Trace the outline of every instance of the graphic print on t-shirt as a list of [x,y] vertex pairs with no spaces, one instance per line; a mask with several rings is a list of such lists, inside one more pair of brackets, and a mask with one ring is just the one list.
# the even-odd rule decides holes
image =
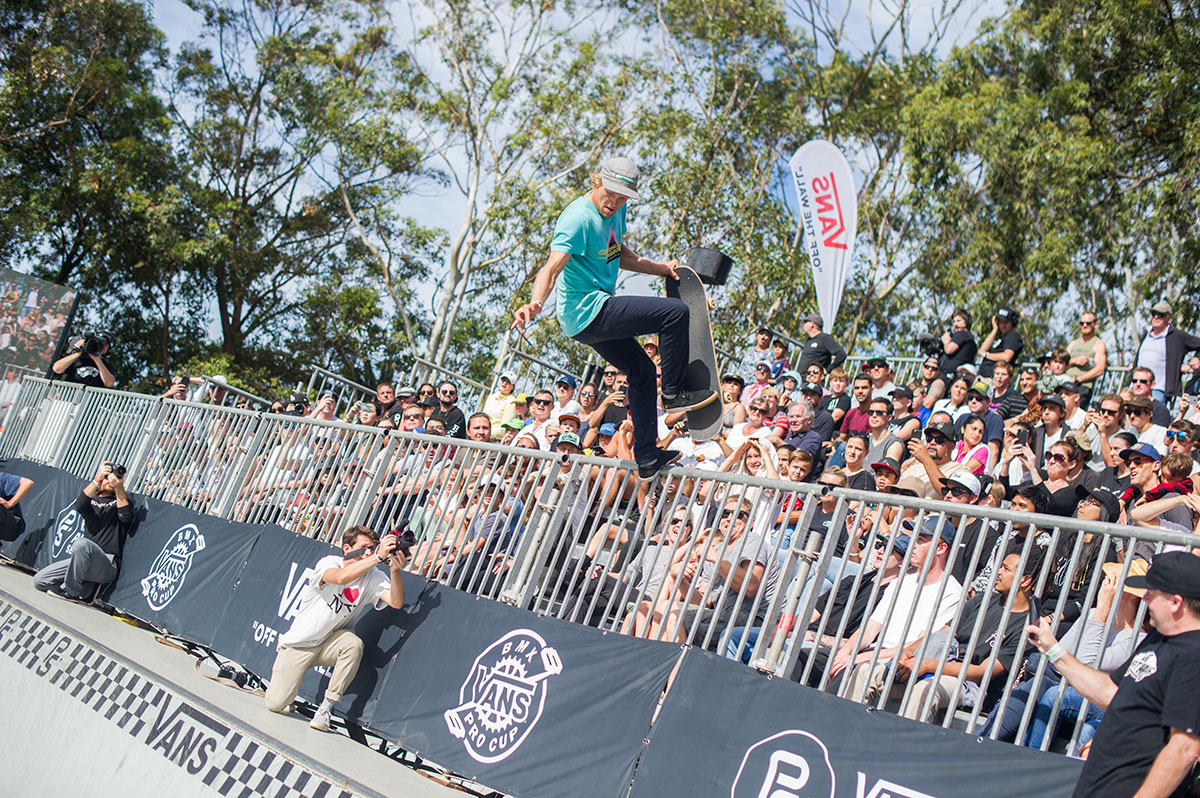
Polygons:
[[605,250],[601,255],[605,258],[606,263],[620,257],[620,243],[616,235],[615,231],[610,228],[607,243]]
[[1133,657],[1126,671],[1126,675],[1130,676],[1135,682],[1140,682],[1147,677],[1153,675],[1157,670],[1157,657],[1155,651],[1151,650],[1142,652]]
[[357,587],[346,587],[339,593],[333,595],[329,604],[330,608],[335,614],[350,613],[353,609],[360,595],[360,589]]

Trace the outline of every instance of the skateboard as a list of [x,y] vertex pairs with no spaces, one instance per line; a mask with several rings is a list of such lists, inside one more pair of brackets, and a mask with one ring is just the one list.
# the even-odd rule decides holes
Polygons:
[[666,296],[683,300],[688,305],[690,313],[688,364],[686,370],[686,386],[687,390],[708,389],[718,392],[717,399],[704,406],[686,412],[686,421],[689,432],[695,442],[706,441],[715,437],[722,427],[723,405],[719,392],[720,387],[710,320],[708,300],[704,286],[698,274],[688,266],[681,266],[676,269],[679,281],[666,280]]

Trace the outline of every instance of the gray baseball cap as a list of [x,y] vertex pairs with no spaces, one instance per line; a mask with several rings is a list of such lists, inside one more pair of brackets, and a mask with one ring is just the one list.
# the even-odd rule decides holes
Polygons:
[[605,162],[600,171],[601,184],[609,191],[637,200],[640,196],[637,189],[640,176],[640,172],[637,166],[628,158],[620,156],[611,158]]

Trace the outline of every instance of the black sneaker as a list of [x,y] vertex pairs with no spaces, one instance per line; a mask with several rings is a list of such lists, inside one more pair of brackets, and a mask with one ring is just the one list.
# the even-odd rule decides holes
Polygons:
[[640,481],[648,481],[652,480],[665,468],[678,461],[681,457],[681,452],[670,450],[660,450],[655,460],[650,463],[642,464],[638,464],[638,477]]
[[679,412],[693,410],[707,405],[717,399],[718,395],[716,391],[708,389],[699,390],[682,390],[675,394],[662,394],[662,408],[668,412]]

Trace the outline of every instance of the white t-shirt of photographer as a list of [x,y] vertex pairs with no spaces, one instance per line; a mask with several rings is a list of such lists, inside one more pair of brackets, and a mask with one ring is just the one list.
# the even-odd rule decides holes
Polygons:
[[344,561],[339,555],[330,555],[316,562],[314,575],[301,591],[301,602],[290,628],[280,638],[280,644],[289,647],[309,647],[321,644],[335,631],[352,626],[369,607],[379,610],[388,605],[380,598],[390,586],[389,579],[376,569],[372,569],[349,584],[339,585],[320,582],[322,575],[329,569],[343,567]]

